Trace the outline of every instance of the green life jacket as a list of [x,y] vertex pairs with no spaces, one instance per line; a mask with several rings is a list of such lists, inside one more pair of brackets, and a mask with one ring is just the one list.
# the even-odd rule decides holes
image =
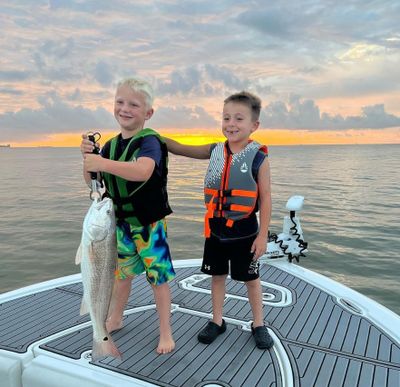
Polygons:
[[122,219],[134,226],[145,226],[163,218],[172,213],[171,209],[168,202],[167,187],[168,161],[168,150],[160,135],[154,130],[149,128],[145,128],[132,137],[124,150],[120,156],[118,154],[118,143],[122,138],[120,134],[113,138],[104,146],[105,152],[102,156],[112,160],[126,162],[134,162],[139,152],[143,138],[147,136],[155,136],[160,143],[162,156],[161,163],[162,167],[161,176],[155,167],[151,177],[146,181],[139,182],[129,181],[118,176],[107,173],[102,173],[106,189],[106,196],[112,198],[117,219]]

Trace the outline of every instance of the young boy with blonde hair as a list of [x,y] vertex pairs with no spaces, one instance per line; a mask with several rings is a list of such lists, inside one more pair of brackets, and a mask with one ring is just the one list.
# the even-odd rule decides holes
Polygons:
[[81,150],[84,160],[84,179],[89,185],[91,180],[90,172],[99,172],[106,189],[106,195],[113,199],[117,223],[117,238],[118,264],[112,302],[112,308],[106,325],[109,332],[123,328],[123,313],[129,297],[134,276],[145,272],[147,280],[152,286],[160,324],[160,337],[157,349],[158,354],[170,353],[175,347],[170,324],[171,300],[169,283],[175,276],[167,241],[165,217],[172,212],[168,202],[167,189],[167,150],[165,144],[156,131],[144,127],[145,122],[153,116],[153,90],[147,82],[131,78],[121,81],[117,86],[114,105],[114,115],[120,127],[120,133],[105,144],[100,155],[93,154],[94,145],[86,134],[82,135]]

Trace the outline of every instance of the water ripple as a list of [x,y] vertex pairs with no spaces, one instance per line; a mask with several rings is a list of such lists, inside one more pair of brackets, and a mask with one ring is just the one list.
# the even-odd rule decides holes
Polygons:
[[[305,204],[302,214],[302,226],[310,247],[310,253],[300,261],[302,265],[334,279],[359,291],[400,313],[400,290],[398,283],[400,268],[398,257],[400,249],[400,199],[398,157],[400,146],[372,146],[328,146],[270,147],[273,208],[271,226],[272,232],[280,232],[287,199],[294,194],[305,195]],[[0,150],[0,211],[2,218],[0,225],[0,247],[2,267],[0,274],[0,292],[43,280],[79,272],[74,263],[76,250],[79,243],[83,218],[90,204],[88,190],[81,177],[82,162],[79,149],[67,148],[48,148]],[[168,231],[171,249],[174,259],[201,258],[203,253],[203,178],[208,162],[170,156],[168,192],[174,213],[168,217]]]

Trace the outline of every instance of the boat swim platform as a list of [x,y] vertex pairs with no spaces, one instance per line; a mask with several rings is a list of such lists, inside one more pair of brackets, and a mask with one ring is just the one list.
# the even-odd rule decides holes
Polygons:
[[122,353],[122,359],[104,357],[97,361],[91,361],[92,329],[88,316],[79,316],[83,289],[79,275],[65,277],[65,285],[55,280],[33,292],[28,286],[20,297],[0,298],[0,364],[0,380],[10,380],[7,386],[164,386],[185,387],[218,386],[232,387],[245,386],[308,387],[315,386],[400,387],[400,340],[378,322],[389,313],[390,324],[400,321],[397,316],[383,307],[380,315],[371,318],[359,303],[338,297],[307,278],[316,274],[289,263],[274,259],[260,269],[262,283],[265,321],[276,345],[270,351],[256,348],[250,329],[252,314],[246,295],[245,283],[227,280],[224,316],[228,330],[208,346],[197,341],[197,334],[211,317],[210,277],[200,273],[198,264],[192,267],[175,262],[177,277],[171,282],[172,308],[171,320],[176,349],[171,354],[159,355],[155,351],[158,341],[158,320],[151,288],[143,274],[135,279],[124,317],[124,327],[111,335]]

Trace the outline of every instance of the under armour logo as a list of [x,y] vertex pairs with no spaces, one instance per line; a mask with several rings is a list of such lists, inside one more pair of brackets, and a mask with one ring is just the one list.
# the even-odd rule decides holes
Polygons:
[[248,167],[246,162],[245,162],[241,165],[240,170],[242,173],[246,173],[248,171]]
[[204,270],[211,270],[211,266],[207,265],[204,265]]
[[256,261],[252,261],[249,266],[248,274],[257,274],[259,271],[259,266],[260,264],[258,260]]

